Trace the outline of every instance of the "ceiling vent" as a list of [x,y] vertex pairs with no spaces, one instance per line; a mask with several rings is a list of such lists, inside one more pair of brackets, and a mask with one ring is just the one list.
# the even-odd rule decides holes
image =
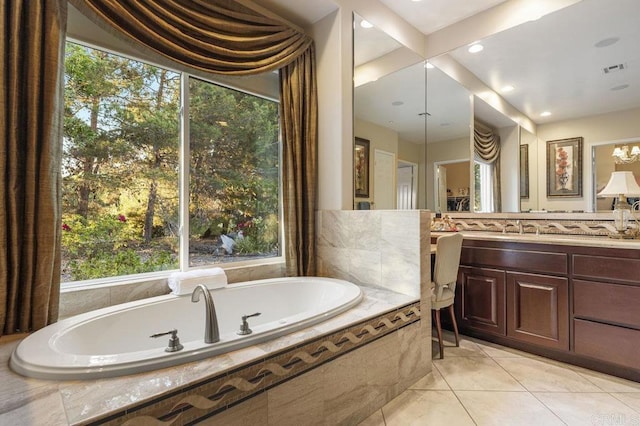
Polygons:
[[622,63],[621,64],[611,65],[613,66],[604,67],[603,70],[604,74],[609,74],[620,71],[624,70],[626,68],[626,64]]

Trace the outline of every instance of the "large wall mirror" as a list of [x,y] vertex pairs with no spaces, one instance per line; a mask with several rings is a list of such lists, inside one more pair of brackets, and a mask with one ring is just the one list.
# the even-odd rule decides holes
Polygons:
[[[426,114],[425,97],[425,62],[419,55],[403,46],[391,37],[354,14],[354,135],[358,142],[354,149],[365,146],[369,154],[365,157],[355,150],[354,177],[354,209],[409,209],[424,208],[424,174],[425,118]],[[363,191],[358,189],[365,186],[369,190]]]
[[[500,180],[501,196],[499,211],[592,211],[605,209],[611,204],[605,200],[596,200],[595,191],[609,178],[601,162],[611,162],[611,154],[617,143],[608,143],[604,149],[603,141],[640,140],[640,48],[640,26],[637,21],[640,11],[640,2],[636,0],[584,0],[543,17],[497,34],[480,41],[484,48],[480,53],[470,53],[467,45],[445,55],[473,74],[505,102],[528,117],[534,124],[533,128],[525,126],[484,104],[481,100],[490,100],[492,94],[474,92],[473,116],[499,132],[503,144],[507,138],[510,145],[501,147],[508,157],[501,160]],[[582,137],[583,167],[579,171],[583,190],[581,195],[560,196],[547,194],[547,180],[551,179],[548,167],[547,142]],[[428,112],[435,105],[447,100],[448,93],[440,93],[434,85],[428,84]],[[432,142],[428,132],[427,158],[428,168],[448,160],[438,156],[440,151],[430,147]],[[435,209],[439,203],[434,190],[433,200],[427,200],[427,207]],[[474,180],[473,172],[469,185],[473,210]],[[592,154],[595,145],[602,145],[601,153]]]

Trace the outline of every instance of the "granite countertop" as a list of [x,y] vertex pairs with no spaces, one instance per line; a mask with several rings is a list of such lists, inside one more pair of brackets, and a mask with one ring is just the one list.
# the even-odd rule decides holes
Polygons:
[[10,370],[8,364],[11,353],[25,335],[0,337],[0,381],[4,384],[0,388],[0,424],[15,425],[31,425],[35,424],[62,425],[83,423],[99,418],[105,414],[151,399],[198,381],[238,367],[260,358],[271,352],[283,349],[348,325],[380,314],[415,301],[415,298],[378,288],[363,287],[364,297],[360,304],[346,312],[319,324],[267,342],[207,359],[149,372],[113,378],[78,381],[62,381],[31,379],[19,375]]
[[[561,245],[574,245],[594,247],[634,249],[640,249],[640,240],[617,239],[604,236],[574,235],[564,234],[542,234],[538,235],[530,233],[522,234],[510,232],[511,233],[479,231],[459,231],[464,235],[465,239],[476,240],[518,242]],[[430,235],[435,236],[448,234],[445,232],[434,232]]]

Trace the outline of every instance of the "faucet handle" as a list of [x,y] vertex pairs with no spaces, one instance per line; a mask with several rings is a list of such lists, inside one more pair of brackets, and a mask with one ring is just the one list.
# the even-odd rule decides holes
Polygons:
[[175,352],[183,349],[183,345],[180,342],[178,335],[177,336],[178,330],[174,329],[167,332],[152,334],[149,338],[156,338],[168,335],[172,335],[169,340],[168,345],[165,349],[166,352]]
[[255,317],[261,315],[261,314],[262,313],[258,312],[253,314],[247,315],[243,315],[241,318],[242,322],[240,328],[236,333],[236,334],[241,335],[247,335],[252,333],[252,331],[249,327],[249,325],[247,321],[247,319],[251,317]]

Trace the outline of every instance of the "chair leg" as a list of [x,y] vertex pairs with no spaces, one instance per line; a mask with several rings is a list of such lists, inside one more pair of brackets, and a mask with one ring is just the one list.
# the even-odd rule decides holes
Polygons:
[[442,336],[441,322],[440,315],[440,311],[439,309],[435,310],[436,329],[438,337],[439,345],[440,359],[444,359],[444,354],[443,352],[444,348]]
[[453,304],[449,306],[449,311],[451,318],[454,330],[455,337],[456,347],[459,347],[459,336],[457,324],[454,312]]

